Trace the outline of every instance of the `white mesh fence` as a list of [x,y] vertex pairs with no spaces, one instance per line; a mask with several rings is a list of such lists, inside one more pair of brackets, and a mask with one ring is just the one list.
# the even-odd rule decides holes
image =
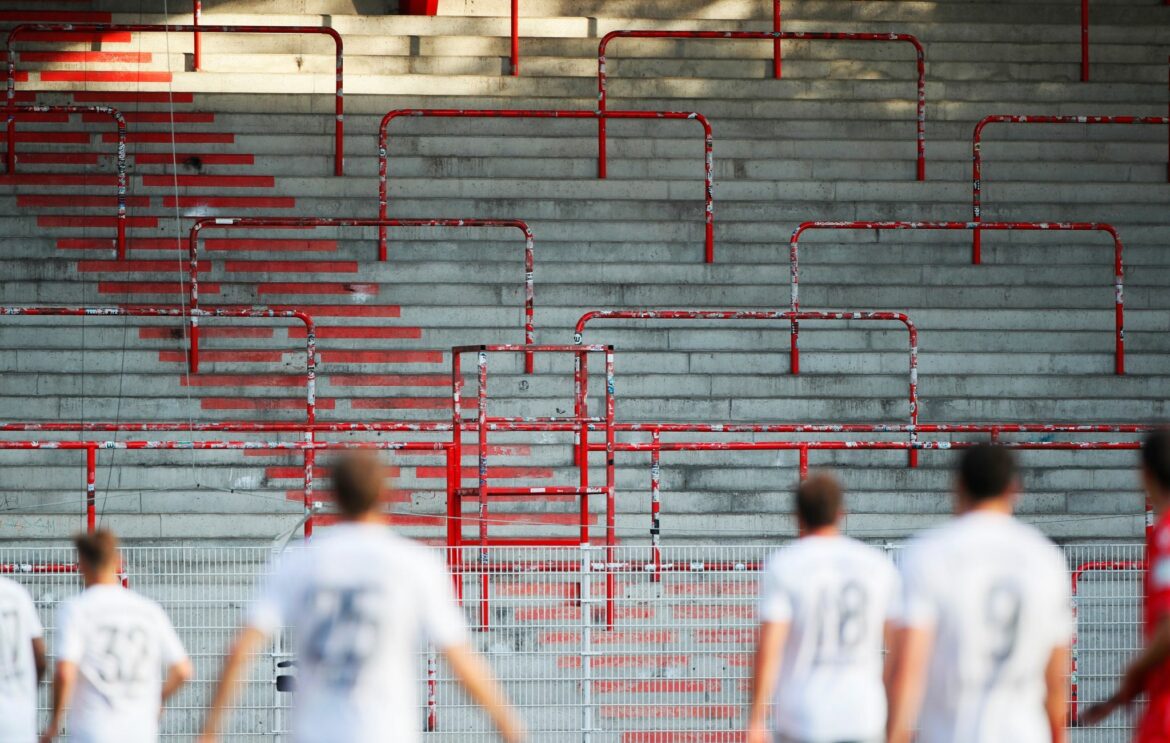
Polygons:
[[[456,571],[466,614],[476,641],[523,715],[535,741],[585,741],[600,743],[727,743],[743,740],[754,637],[758,567],[773,546],[663,547],[659,561],[647,546],[617,547],[609,563],[604,548],[471,548],[464,550]],[[269,547],[179,546],[125,548],[125,574],[132,588],[160,602],[169,613],[197,669],[193,681],[169,704],[161,726],[167,739],[186,739],[197,730],[226,648],[273,553]],[[1077,545],[1064,548],[1074,577],[1077,636],[1073,677],[1074,716],[1113,690],[1126,659],[1139,647],[1143,549],[1140,545]],[[286,732],[293,694],[277,691],[277,676],[296,672],[276,665],[293,657],[280,643],[255,657],[236,703],[224,740],[282,740]],[[419,722],[432,741],[486,741],[496,739],[484,714],[470,704],[440,659],[420,647],[418,669],[420,696]],[[0,549],[0,569],[29,588],[45,622],[51,655],[56,604],[80,590],[71,549]],[[1120,713],[1098,728],[1072,728],[1073,743],[1120,743],[1130,738],[1133,719]],[[42,690],[42,707],[48,703],[47,687]]]

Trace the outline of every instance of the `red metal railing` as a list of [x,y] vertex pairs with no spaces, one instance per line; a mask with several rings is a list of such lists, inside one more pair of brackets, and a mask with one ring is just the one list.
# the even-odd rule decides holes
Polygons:
[[[917,77],[916,140],[917,153],[916,176],[919,181],[925,180],[925,131],[926,111],[925,60],[924,49],[916,36],[909,34],[850,33],[826,32],[781,32],[778,28],[772,32],[642,30],[616,30],[605,35],[600,41],[598,51],[598,110],[604,114],[607,106],[607,46],[613,38],[690,39],[744,39],[773,40],[776,60],[776,77],[779,78],[779,47],[781,39],[804,40],[899,42],[909,43],[915,48]],[[598,119],[598,178],[605,178],[607,174],[607,141],[606,118]],[[779,26],[779,2],[776,6],[776,26]]]
[[[878,311],[804,311],[748,310],[599,310],[587,312],[579,318],[575,327],[574,343],[581,344],[585,327],[590,321],[599,320],[709,320],[728,321],[751,320],[779,320],[794,322],[802,320],[847,322],[852,321],[890,321],[902,323],[907,328],[909,348],[909,382],[908,389],[909,411],[909,425],[917,426],[919,408],[917,391],[918,369],[918,353],[917,328],[907,314],[898,312]],[[799,361],[794,345],[790,348],[791,370],[792,374],[799,374]],[[910,450],[911,466],[916,466],[916,451]],[[911,440],[917,437],[911,434]]]
[[[1074,625],[1075,630],[1078,613],[1078,602],[1079,582],[1085,573],[1097,571],[1129,571],[1140,572],[1146,569],[1145,561],[1113,560],[1083,562],[1074,568],[1071,574],[1071,591],[1073,607]],[[1070,718],[1070,725],[1076,727],[1079,723],[1079,681],[1078,677],[1079,657],[1077,650],[1079,637],[1074,635],[1071,657],[1069,714]]]
[[13,106],[10,98],[9,105],[5,110],[7,117],[7,138],[6,173],[12,175],[16,173],[17,159],[15,149],[15,121],[22,114],[33,115],[47,113],[98,113],[110,116],[115,121],[117,137],[116,162],[117,200],[115,248],[118,260],[124,260],[126,252],[126,234],[127,212],[126,205],[128,182],[126,162],[127,150],[127,128],[125,118],[119,110],[108,106],[41,105]]
[[[198,280],[199,272],[198,251],[200,236],[204,230],[219,229],[354,227],[379,227],[379,261],[387,260],[385,234],[387,227],[494,228],[516,228],[523,233],[525,241],[524,266],[524,344],[532,346],[534,342],[534,236],[526,221],[511,219],[368,219],[293,217],[258,217],[254,218],[206,218],[198,220],[190,229],[188,239],[190,298],[190,305],[193,309],[199,306]],[[191,322],[189,366],[192,373],[199,373],[199,335],[197,323]],[[532,373],[533,358],[531,352],[525,357],[526,372]]]
[[[518,0],[511,0],[511,34],[510,71],[512,76],[518,76],[520,67],[519,36],[519,22],[518,18],[519,6]],[[773,75],[775,79],[782,79],[782,53],[780,37],[776,36],[773,41],[773,52],[774,62]],[[772,0],[772,32],[778,35],[781,31],[781,0]],[[195,0],[197,9],[199,0]],[[1169,5],[1170,0],[1166,0]]]
[[[978,230],[1010,231],[1100,231],[1110,235],[1114,244],[1115,374],[1122,376],[1125,372],[1124,335],[1123,246],[1116,229],[1108,223],[1052,222],[940,222],[922,221],[867,221],[845,222],[823,221],[802,223],[793,233],[790,244],[791,292],[791,307],[793,311],[799,310],[799,264],[798,253],[800,236],[807,231],[828,229],[843,230]],[[794,320],[792,327],[792,354],[798,356],[798,327]],[[978,251],[973,251],[972,262],[976,264],[980,263],[981,257]]]
[[[344,152],[343,41],[341,35],[333,28],[306,26],[246,26],[224,25],[202,26],[195,24],[183,25],[129,24],[21,24],[12,28],[7,37],[7,60],[8,64],[7,95],[8,108],[12,108],[15,98],[15,85],[17,57],[16,40],[21,34],[49,32],[60,34],[94,35],[109,32],[150,33],[193,33],[195,38],[196,60],[195,69],[199,70],[199,36],[201,32],[222,33],[324,35],[331,37],[335,44],[336,73],[335,92],[334,159],[334,175],[339,176],[344,175]],[[10,124],[9,141],[11,147],[12,133]]]
[[[488,500],[494,496],[577,496],[580,505],[579,544],[589,544],[589,495],[603,495],[606,499],[605,540],[608,560],[612,562],[616,539],[616,485],[613,453],[614,433],[614,347],[601,345],[537,346],[479,345],[452,348],[452,447],[448,473],[448,546],[462,546],[462,500],[465,495],[476,496],[479,510],[478,540],[481,560],[487,561],[489,540],[487,532]],[[576,427],[581,431],[580,447],[585,450],[589,445],[588,433],[595,425],[603,428],[605,442],[602,449],[607,452],[605,486],[590,486],[588,461],[578,462],[579,482],[578,486],[492,487],[488,485],[488,431],[563,430],[566,425]],[[574,361],[574,417],[489,417],[488,412],[488,353],[573,353]],[[461,356],[469,352],[477,355],[477,417],[475,423],[478,451],[477,488],[462,488],[462,398],[465,382],[461,367]],[[604,417],[587,415],[586,357],[590,353],[604,353],[606,382]],[[520,540],[494,539],[493,544],[542,546],[576,544],[576,539]],[[607,578],[607,626],[613,626],[616,584],[612,578]],[[484,573],[482,579],[481,627],[488,627],[488,575]]]
[[[997,123],[1030,124],[1143,124],[1170,125],[1170,110],[1167,117],[1107,116],[1058,116],[1036,115],[989,115],[980,120],[975,127],[972,139],[973,168],[972,179],[972,208],[973,220],[977,225],[973,234],[973,247],[975,262],[979,262],[981,243],[981,229],[978,225],[982,219],[982,191],[983,187],[982,168],[982,131],[988,124]],[[1168,157],[1167,178],[1170,182],[1170,155]]]
[[[704,132],[705,260],[709,263],[714,261],[713,202],[713,137],[710,123],[703,115],[695,112],[659,111],[605,111],[507,109],[493,110],[451,109],[399,109],[388,112],[382,119],[379,131],[379,218],[387,218],[388,194],[387,172],[389,151],[387,129],[390,122],[401,117],[478,118],[538,118],[561,119],[647,119],[694,120],[700,124]],[[384,246],[384,235],[381,239]]]
[[[306,424],[312,426],[316,420],[316,353],[315,324],[311,316],[304,312],[289,310],[248,309],[188,310],[180,308],[135,307],[117,308],[64,307],[0,307],[0,317],[11,316],[152,317],[190,317],[193,324],[197,318],[283,318],[296,319],[304,323],[306,328]],[[309,447],[305,451],[304,471],[305,502],[306,512],[310,511],[313,483],[314,451]],[[87,481],[87,492],[92,500],[95,482],[92,478],[92,467],[97,465],[94,461],[88,461],[89,477]],[[305,432],[305,442],[313,442],[313,433]],[[306,524],[306,536],[311,535],[311,518]],[[87,458],[97,457],[94,449],[90,449]],[[47,446],[44,448],[63,448],[59,446]],[[56,442],[62,444],[71,442]]]

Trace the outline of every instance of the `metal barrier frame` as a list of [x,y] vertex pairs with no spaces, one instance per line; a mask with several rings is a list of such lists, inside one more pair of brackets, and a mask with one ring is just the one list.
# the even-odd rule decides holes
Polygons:
[[[910,43],[915,48],[917,77],[916,146],[916,179],[921,182],[926,179],[925,142],[926,96],[924,49],[917,37],[911,34],[893,33],[807,32],[780,32],[779,27],[779,0],[775,5],[775,30],[771,32],[719,31],[629,30],[616,30],[608,33],[600,40],[598,50],[598,111],[606,114],[608,93],[607,59],[606,52],[609,42],[617,38],[681,39],[743,39],[772,40],[774,45],[776,79],[780,79],[780,40],[811,40],[902,42]],[[607,135],[605,118],[598,118],[598,178],[607,178]]]
[[[713,203],[713,135],[710,123],[702,114],[695,112],[665,111],[604,111],[516,109],[394,109],[383,115],[379,129],[379,218],[387,219],[388,195],[388,126],[394,119],[404,117],[471,118],[538,118],[563,119],[642,119],[695,120],[702,127],[704,135],[704,186],[705,260],[708,264],[714,261]],[[385,251],[384,238],[381,238],[380,251]]]
[[117,137],[116,160],[117,197],[115,250],[118,261],[126,258],[127,209],[126,204],[128,187],[127,164],[127,126],[124,116],[118,109],[107,106],[47,105],[32,105],[14,106],[10,96],[8,106],[4,110],[7,114],[7,135],[6,174],[13,176],[16,172],[15,131],[15,121],[21,114],[64,113],[95,113],[106,114],[114,120]]
[[[347,227],[379,227],[379,261],[387,261],[385,236],[387,227],[499,228],[514,228],[521,231],[525,240],[524,267],[524,345],[534,345],[534,235],[527,222],[516,219],[375,219],[296,217],[233,217],[229,218],[203,218],[196,221],[189,230],[188,241],[190,296],[189,303],[193,309],[199,306],[198,280],[199,272],[198,248],[201,234],[204,230],[223,229]],[[199,373],[199,335],[197,323],[191,324],[189,366],[192,373]],[[526,372],[532,373],[533,357],[531,353],[525,356]]]
[[[917,390],[918,376],[918,356],[917,327],[906,313],[883,311],[807,311],[749,310],[595,310],[586,313],[579,318],[575,327],[573,342],[581,345],[585,326],[592,320],[718,320],[722,321],[755,320],[782,320],[792,322],[800,320],[856,321],[891,321],[903,323],[907,331],[909,347],[909,374],[908,393],[910,426],[917,426],[919,407]],[[791,374],[799,374],[799,360],[794,347],[790,348]],[[917,451],[910,450],[910,465],[917,466]],[[911,440],[915,440],[917,435],[912,433]]]
[[[1072,115],[1065,116],[1031,115],[987,115],[976,124],[972,138],[972,217],[977,226],[973,234],[973,250],[974,262],[978,263],[981,252],[982,191],[983,187],[982,168],[982,137],[984,128],[988,125],[994,123],[1029,124],[1145,124],[1170,125],[1170,109],[1167,117],[1110,116],[1094,116]],[[1170,143],[1168,143],[1168,156],[1167,179],[1170,183]]]
[[[315,325],[313,318],[305,312],[290,310],[250,309],[188,310],[181,308],[135,307],[24,307],[2,306],[0,310],[0,317],[11,316],[154,317],[190,317],[193,325],[199,317],[208,318],[224,317],[235,318],[280,318],[297,319],[306,325],[306,425],[311,426],[316,423],[316,381],[317,371]],[[310,537],[312,529],[311,517],[315,450],[307,446],[304,450],[304,499],[306,514],[305,535]],[[96,465],[96,449],[89,445],[87,452],[87,520],[92,531],[95,488],[94,469]],[[0,448],[86,448],[86,442],[49,442],[41,446],[7,447],[0,441]],[[313,433],[302,426],[305,444],[313,443]],[[170,446],[157,447],[139,448],[179,448]],[[6,430],[28,430],[10,428]]]
[[[54,24],[20,24],[13,27],[7,36],[7,104],[10,109],[15,102],[16,62],[17,58],[16,41],[21,34],[45,32],[93,35],[108,32],[153,33],[193,33],[195,41],[195,70],[199,71],[201,53],[200,32],[223,33],[322,35],[330,36],[334,40],[336,65],[334,128],[334,176],[344,176],[344,94],[343,89],[344,67],[343,39],[339,32],[330,27],[293,26],[216,25],[204,26],[193,24],[164,25],[160,24],[124,24],[58,23]],[[8,132],[9,149],[13,146],[14,125],[10,120]]]
[[[799,311],[799,262],[798,257],[800,236],[807,231],[832,229],[839,230],[951,230],[1038,231],[1098,231],[1107,233],[1113,238],[1114,248],[1115,375],[1125,375],[1124,331],[1123,246],[1116,228],[1107,223],[1057,222],[950,222],[928,221],[860,221],[848,222],[826,221],[803,222],[794,231],[789,243],[791,275],[791,310]],[[798,328],[795,320],[792,326],[792,353],[798,355]],[[980,252],[973,251],[972,264],[980,264]]]

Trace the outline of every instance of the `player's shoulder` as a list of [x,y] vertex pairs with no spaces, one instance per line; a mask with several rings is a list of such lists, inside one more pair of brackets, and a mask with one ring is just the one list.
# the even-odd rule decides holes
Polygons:
[[28,596],[27,590],[18,582],[5,576],[0,576],[0,596],[16,597],[18,598]]

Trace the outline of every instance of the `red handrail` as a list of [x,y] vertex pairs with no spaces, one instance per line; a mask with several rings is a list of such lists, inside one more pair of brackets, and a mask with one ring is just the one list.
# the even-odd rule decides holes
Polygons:
[[[925,127],[926,113],[925,58],[924,50],[918,38],[911,34],[890,33],[806,32],[782,32],[778,29],[772,32],[641,30],[618,30],[608,33],[601,39],[598,49],[598,111],[605,114],[607,102],[606,48],[613,38],[692,39],[746,39],[773,40],[777,62],[775,70],[779,71],[779,44],[782,39],[805,40],[826,40],[900,42],[910,43],[915,48],[917,77],[916,142],[917,151],[916,168],[917,181],[925,180]],[[598,178],[607,178],[607,135],[605,118],[598,118]],[[779,3],[775,6],[779,13]]]
[[[511,32],[510,71],[512,76],[518,76],[520,66],[519,37],[518,0],[511,0]],[[782,54],[780,37],[776,37],[773,42],[773,49],[774,65],[773,74],[775,79],[782,79]],[[781,30],[781,0],[772,0],[772,32],[778,34]],[[195,0],[198,9],[199,0]],[[1170,0],[1165,1],[1170,5]]]
[[[211,229],[247,229],[263,227],[282,228],[351,227],[378,227],[383,237],[387,227],[499,228],[516,228],[523,233],[525,241],[524,266],[524,343],[532,346],[534,342],[534,237],[531,229],[525,221],[513,219],[369,219],[298,217],[268,217],[236,218],[206,218],[198,220],[190,229],[188,239],[190,298],[190,307],[199,307],[198,280],[199,271],[198,258],[199,237],[203,231]],[[192,373],[198,373],[199,359],[199,335],[197,325],[193,323],[191,328],[189,364]],[[385,240],[379,241],[379,261],[386,261]],[[533,362],[532,354],[526,354],[526,373],[531,373]]]
[[[390,122],[400,117],[479,118],[539,118],[562,119],[649,119],[694,120],[700,124],[704,132],[705,248],[705,260],[709,263],[714,261],[713,202],[713,135],[709,121],[701,114],[694,112],[662,111],[605,111],[511,109],[489,110],[459,109],[398,109],[390,111],[383,116],[379,130],[379,217],[385,219],[387,215],[388,193],[387,175],[389,150],[387,129]],[[380,235],[380,250],[385,250],[385,232]]]
[[[8,64],[7,95],[8,108],[12,108],[15,98],[16,56],[16,39],[20,34],[47,32],[91,35],[96,33],[113,32],[146,33],[194,33],[198,56],[200,32],[270,34],[314,34],[330,36],[334,40],[336,65],[334,142],[334,174],[341,177],[344,173],[344,156],[343,41],[340,33],[330,27],[296,26],[277,26],[225,25],[203,26],[195,24],[164,25],[158,24],[20,24],[11,29],[7,38],[7,60]],[[9,146],[12,146],[13,137],[12,124],[9,123]],[[200,68],[196,60],[195,70]]]
[[116,156],[117,200],[115,249],[118,260],[124,260],[126,253],[126,236],[127,210],[126,205],[128,182],[126,162],[127,152],[127,125],[124,117],[119,110],[108,106],[42,105],[9,106],[5,110],[7,114],[7,137],[6,172],[10,175],[16,174],[15,133],[15,119],[22,114],[33,114],[59,112],[66,113],[97,113],[109,115],[114,121],[116,126],[117,142]]
[[[1105,223],[1060,222],[961,222],[909,221],[857,221],[851,222],[814,221],[803,223],[794,231],[790,241],[791,292],[791,307],[793,311],[799,310],[799,262],[798,258],[799,238],[805,231],[830,229],[843,230],[974,230],[985,229],[999,231],[1100,231],[1110,235],[1114,244],[1115,371],[1117,375],[1125,375],[1124,331],[1123,246],[1117,231],[1112,225]],[[799,354],[797,324],[794,320],[792,327],[792,351],[795,357]],[[974,254],[972,263],[979,263],[979,256]]]
[[1080,580],[1085,573],[1093,571],[1144,571],[1146,567],[1145,561],[1119,560],[1085,561],[1074,568],[1071,573],[1071,593],[1073,605],[1074,628],[1073,649],[1071,656],[1071,673],[1069,709],[1070,719],[1070,725],[1076,727],[1079,723],[1079,704],[1078,655],[1076,651],[1079,635],[1076,631],[1076,622],[1078,615],[1078,590]]
[[[910,426],[917,426],[919,406],[917,390],[918,374],[918,336],[916,326],[907,314],[899,312],[879,311],[802,311],[752,310],[594,310],[581,315],[575,327],[574,343],[581,344],[585,327],[592,320],[712,320],[727,321],[750,320],[781,320],[791,322],[800,320],[855,321],[889,321],[900,322],[907,328],[909,348],[909,378],[908,393]],[[798,357],[790,351],[792,374],[799,374]],[[911,466],[916,465],[915,452],[911,451]],[[911,434],[911,440],[916,439],[916,434]]]
[[[972,175],[972,208],[973,220],[977,225],[973,234],[973,262],[979,263],[981,255],[981,228],[978,224],[982,219],[982,135],[984,127],[993,123],[1034,124],[1145,124],[1170,125],[1170,110],[1167,117],[1111,116],[1085,116],[1079,115],[1059,116],[1037,115],[990,115],[983,118],[976,124],[972,139],[973,170]],[[1168,158],[1167,178],[1170,182],[1170,158]]]

